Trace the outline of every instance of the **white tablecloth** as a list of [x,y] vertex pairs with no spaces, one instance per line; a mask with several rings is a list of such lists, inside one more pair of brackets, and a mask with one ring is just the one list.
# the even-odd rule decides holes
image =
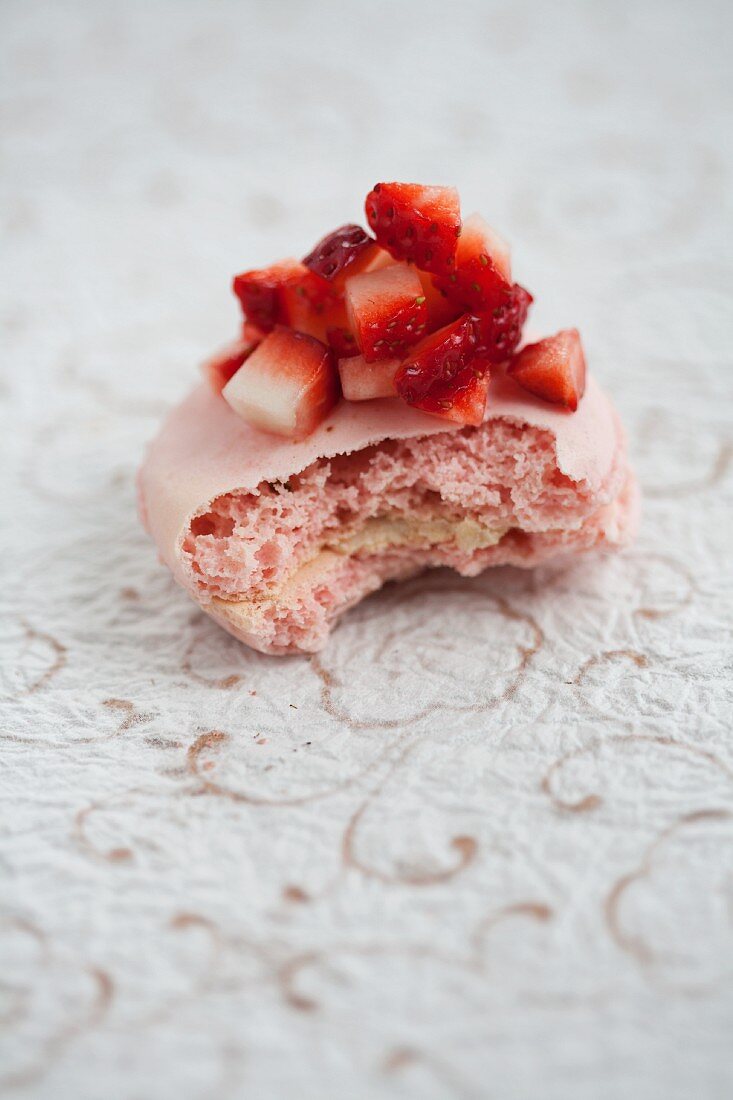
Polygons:
[[[722,3],[325,3],[7,2],[0,7],[2,300],[3,532],[0,907],[0,1095],[61,1100],[488,1098],[499,1100],[721,1100],[733,1091],[733,759],[730,692],[731,416],[730,102],[731,5]],[[234,270],[307,249],[328,227],[360,217],[361,198],[378,178],[451,182],[513,241],[516,275],[535,292],[534,330],[580,326],[594,370],[621,406],[646,499],[639,544],[621,557],[526,574],[502,570],[472,583],[441,574],[384,592],[349,615],[318,660],[262,658],[241,648],[200,615],[162,569],[135,516],[133,473],[161,415],[194,381],[197,361],[234,332],[238,313],[227,284]]]

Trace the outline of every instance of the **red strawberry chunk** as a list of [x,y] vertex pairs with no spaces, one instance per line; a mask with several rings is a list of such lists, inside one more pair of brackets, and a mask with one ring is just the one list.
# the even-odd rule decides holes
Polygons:
[[267,333],[254,323],[247,321],[242,322],[241,336],[242,340],[248,341],[255,345],[261,341]]
[[508,373],[521,386],[533,394],[549,402],[561,405],[574,411],[585,390],[586,364],[580,336],[577,329],[568,329],[527,346],[514,356],[508,368]]
[[461,227],[459,197],[456,188],[383,182],[376,184],[367,197],[365,205],[368,222],[380,245],[396,259],[412,262],[421,270],[442,274],[452,271]]
[[477,326],[479,351],[492,363],[502,363],[512,356],[520,342],[529,307],[533,300],[532,295],[517,283],[504,295],[503,300],[490,311],[475,318]]
[[440,276],[434,280],[437,287],[466,312],[481,313],[494,308],[512,287],[510,253],[508,246],[480,215],[474,214],[465,221],[455,257],[455,270],[445,276]]
[[247,271],[234,277],[233,282],[233,289],[241,304],[246,319],[255,324],[265,331],[269,331],[278,323],[282,322],[282,290],[307,273],[307,269],[296,260],[286,259],[267,268]]
[[301,439],[311,434],[337,403],[339,395],[338,376],[330,349],[311,336],[278,327],[260,343],[224,388],[223,396],[237,414],[253,426],[292,439]]
[[310,271],[304,264],[294,260],[285,260],[266,269],[249,271],[235,277],[233,286],[242,306],[248,322],[257,325],[261,330],[271,331],[276,324],[283,324],[325,342],[328,327],[346,326],[346,317],[342,294],[326,280]]
[[449,381],[438,382],[425,394],[410,404],[414,407],[442,418],[477,427],[483,423],[487,401],[490,381],[487,363],[476,358]]
[[383,262],[384,252],[370,236],[358,225],[350,224],[341,227],[324,237],[303,260],[304,265],[315,274],[328,281],[333,286],[343,287],[346,277],[368,270]]
[[395,382],[398,393],[409,404],[415,404],[437,385],[450,387],[450,383],[472,360],[476,353],[476,327],[473,318],[464,315],[451,324],[424,338],[408,355],[398,371]]
[[427,320],[427,310],[420,280],[415,270],[405,264],[392,264],[379,270],[356,275],[347,280],[345,294],[349,328],[355,336],[361,352],[368,362],[383,358],[397,358],[403,355],[407,347],[419,341],[425,332]]
[[434,286],[432,277],[427,273],[417,271],[423,288],[422,292],[426,299],[426,304],[428,315],[427,331],[433,332],[455,320],[463,313],[462,309],[444,295],[445,294]]
[[359,356],[359,349],[354,336],[346,327],[333,326],[328,328],[326,335],[328,343],[338,360]]
[[328,328],[347,326],[345,307],[342,295],[324,279],[303,267],[302,272],[282,285],[279,290],[279,322],[326,343]]
[[361,355],[340,360],[338,366],[343,394],[347,400],[357,401],[396,396],[395,375],[400,363],[399,359],[380,360],[369,364]]

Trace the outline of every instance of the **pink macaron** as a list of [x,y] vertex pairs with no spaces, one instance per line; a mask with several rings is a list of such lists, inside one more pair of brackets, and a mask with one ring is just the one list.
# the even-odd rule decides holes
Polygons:
[[234,275],[232,287],[242,309],[241,337],[203,365],[206,382],[173,411],[152,445],[140,474],[141,514],[171,572],[209,614],[245,643],[266,653],[316,652],[323,647],[338,616],[388,581],[406,578],[430,567],[449,567],[468,578],[493,565],[532,566],[599,547],[620,548],[634,535],[639,493],[627,462],[624,436],[615,409],[588,373],[580,332],[570,327],[527,344],[523,331],[534,296],[514,277],[509,245],[479,214],[463,218],[455,187],[383,181],[368,191],[364,206],[368,230],[352,222],[329,231],[300,261],[291,258]]

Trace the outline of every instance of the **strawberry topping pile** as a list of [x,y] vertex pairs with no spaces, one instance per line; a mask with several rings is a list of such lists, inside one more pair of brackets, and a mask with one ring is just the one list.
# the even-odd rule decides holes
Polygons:
[[474,426],[483,423],[492,374],[500,372],[528,394],[574,412],[585,388],[585,362],[578,330],[566,330],[517,351],[533,295],[513,281],[509,245],[476,213],[462,222],[458,194],[455,188],[381,182],[368,193],[364,209],[371,234],[358,224],[346,224],[325,235],[301,261],[289,259],[235,276],[232,285],[245,317],[240,338],[204,365],[209,383],[243,419],[259,428],[296,440],[312,433],[340,400],[354,401],[393,398],[443,419]]

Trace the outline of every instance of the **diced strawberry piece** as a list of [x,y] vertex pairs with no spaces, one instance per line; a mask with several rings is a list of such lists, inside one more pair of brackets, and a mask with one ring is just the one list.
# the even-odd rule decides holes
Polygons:
[[483,423],[490,381],[488,362],[475,358],[449,381],[442,381],[435,384],[428,393],[409,403],[414,407],[442,418],[477,427]]
[[220,393],[225,385],[242,365],[250,353],[254,349],[241,341],[234,341],[218,353],[202,364],[202,370],[206,379],[215,393]]
[[246,272],[235,277],[233,287],[242,304],[247,322],[267,332],[277,324],[286,325],[325,342],[328,327],[346,326],[346,317],[342,294],[327,281],[309,270],[304,264],[293,260],[286,260],[265,269]]
[[296,260],[286,259],[267,268],[247,271],[234,277],[233,282],[233,289],[241,304],[246,319],[255,324],[265,331],[269,331],[278,323],[282,322],[282,291],[307,273],[307,269]]
[[476,353],[476,327],[473,318],[465,315],[454,322],[425,337],[406,357],[397,374],[395,382],[398,393],[409,404],[415,404],[438,384],[449,384],[471,361]]
[[224,388],[223,396],[237,414],[253,426],[296,440],[308,436],[328,414],[339,399],[338,375],[330,349],[310,336],[284,328],[277,328],[261,342]]
[[347,277],[385,265],[385,262],[392,262],[392,258],[358,225],[350,224],[341,227],[324,237],[302,262],[314,273],[327,281],[333,286],[342,289]]
[[457,319],[464,312],[461,308],[445,296],[445,294],[434,286],[432,278],[428,273],[417,271],[422,285],[422,292],[425,297],[428,314],[427,332],[433,332]]
[[333,327],[329,327],[326,334],[328,343],[338,360],[352,357],[359,356],[359,349],[354,336],[347,328],[337,326]]
[[255,348],[262,337],[253,333],[247,334],[243,331],[242,337],[223,348],[202,365],[202,371],[214,392],[218,394],[239,369]]
[[549,402],[561,405],[575,411],[585,390],[586,374],[586,364],[580,336],[577,329],[568,329],[527,346],[514,356],[508,368],[508,373],[521,386],[533,394]]
[[304,265],[316,274],[325,279],[332,280],[357,262],[360,255],[376,243],[358,224],[346,224],[323,237],[303,260]]
[[414,268],[404,264],[392,264],[377,271],[360,274],[347,280],[345,294],[349,329],[355,336],[361,352],[369,362],[382,358],[397,358],[404,354],[406,348],[421,339],[427,323],[427,310],[420,280]]
[[362,270],[371,272],[380,270],[385,267],[393,265],[395,261],[392,255],[383,248],[378,246],[376,250],[370,257],[367,264],[366,263]]
[[493,363],[502,363],[513,355],[520,342],[529,307],[533,300],[532,295],[517,283],[504,296],[501,303],[488,312],[476,317],[479,352]]
[[241,331],[243,340],[248,341],[255,345],[261,341],[267,333],[257,325],[248,321],[243,321]]
[[480,215],[474,214],[465,221],[455,256],[455,270],[446,276],[440,276],[435,279],[436,286],[465,311],[473,313],[482,313],[501,303],[502,298],[512,287],[510,253],[508,245],[485,221]]
[[327,342],[327,332],[330,327],[347,327],[346,312],[342,296],[325,280],[303,267],[302,273],[281,286],[279,292],[280,299],[279,318],[280,323],[311,336],[323,342]]
[[367,197],[365,205],[368,222],[380,245],[396,259],[412,262],[422,270],[442,275],[453,270],[456,248],[461,229],[459,197],[456,188],[383,182],[376,184]]
[[349,401],[359,401],[377,398],[396,396],[394,377],[400,365],[399,359],[381,360],[369,364],[361,355],[355,357],[340,359],[338,367],[343,395]]

